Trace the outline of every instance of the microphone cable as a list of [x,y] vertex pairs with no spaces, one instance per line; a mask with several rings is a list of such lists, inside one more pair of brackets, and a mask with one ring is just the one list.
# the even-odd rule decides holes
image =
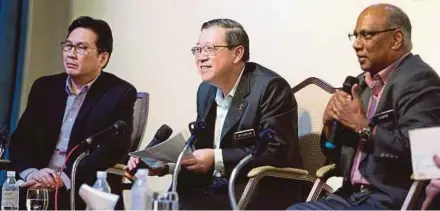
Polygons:
[[[56,180],[55,195],[55,211],[58,211],[58,194],[59,184],[61,176],[61,174],[63,171],[65,167],[68,160],[72,154],[80,145],[81,144],[77,144],[76,146],[71,149],[67,155],[63,165],[59,172],[58,172]],[[74,188],[76,187],[72,187],[70,188]]]

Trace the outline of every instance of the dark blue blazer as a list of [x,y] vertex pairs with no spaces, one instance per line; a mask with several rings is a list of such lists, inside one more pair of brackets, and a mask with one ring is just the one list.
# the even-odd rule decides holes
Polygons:
[[[294,96],[291,92],[291,88],[287,81],[276,73],[258,64],[248,62],[246,65],[240,81],[225,120],[221,135],[220,148],[222,149],[225,171],[225,175],[228,180],[232,171],[239,161],[250,153],[256,142],[254,138],[241,140],[234,140],[233,135],[236,132],[248,129],[254,129],[257,133],[265,129],[271,129],[275,131],[275,139],[273,143],[268,146],[265,152],[240,172],[237,183],[243,183],[247,181],[246,176],[250,169],[257,166],[268,165],[282,167],[291,167],[302,168],[302,161],[299,149],[297,126],[297,104]],[[195,149],[213,148],[216,111],[217,106],[215,99],[217,88],[208,83],[204,82],[199,87],[197,94],[197,120],[204,120],[207,124],[207,130],[200,134],[195,145]],[[214,168],[209,173],[201,174],[189,172],[184,169],[179,177],[178,188],[187,189],[198,187],[206,187],[211,183]]]
[[[92,185],[95,179],[96,171],[106,169],[123,160],[127,156],[130,146],[130,136],[133,126],[133,108],[136,98],[137,91],[131,84],[109,73],[102,72],[90,89],[81,107],[73,126],[68,147],[68,151],[88,137],[112,125],[118,120],[124,120],[128,126],[128,130],[126,134],[94,140],[102,143],[80,162],[77,171],[77,189],[83,182]],[[34,82],[29,95],[26,109],[20,119],[17,127],[11,137],[10,154],[13,167],[18,173],[29,168],[35,168],[39,169],[47,167],[56,147],[59,137],[67,100],[66,85],[67,74],[63,73],[55,75],[41,77]],[[68,161],[64,171],[70,179],[72,162],[85,150],[81,148],[74,152]]]

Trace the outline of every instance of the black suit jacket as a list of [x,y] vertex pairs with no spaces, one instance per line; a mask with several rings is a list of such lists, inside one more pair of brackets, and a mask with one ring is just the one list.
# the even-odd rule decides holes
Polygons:
[[[297,129],[297,104],[294,97],[291,93],[291,89],[287,81],[274,72],[262,66],[255,63],[246,63],[245,68],[225,120],[222,131],[221,137],[220,148],[222,149],[225,175],[228,179],[233,169],[240,160],[250,153],[250,151],[255,144],[255,139],[233,140],[233,134],[238,131],[249,129],[254,129],[257,134],[264,129],[269,128],[276,132],[275,139],[275,143],[269,145],[266,151],[257,159],[240,172],[237,182],[244,182],[248,170],[254,167],[264,165],[302,168],[302,163],[299,151]],[[195,149],[213,148],[216,111],[217,106],[215,99],[217,88],[207,83],[202,83],[199,87],[197,95],[197,120],[205,120],[208,129],[199,135],[195,144]],[[179,189],[184,188],[205,187],[211,183],[214,167],[210,172],[203,174],[198,174],[183,170],[179,178]]]
[[[136,98],[137,91],[132,85],[110,73],[102,72],[91,87],[80,109],[72,129],[68,147],[68,151],[88,137],[112,125],[118,120],[126,121],[129,129],[126,134],[94,140],[101,143],[99,147],[95,147],[91,153],[82,160],[77,168],[76,183],[77,189],[83,182],[92,185],[95,179],[96,171],[106,169],[123,160],[127,155],[130,145],[130,136],[133,126],[133,108]],[[17,127],[11,137],[10,153],[13,167],[19,173],[29,168],[35,168],[39,169],[47,167],[56,147],[59,137],[67,99],[66,86],[67,73],[38,78],[34,83],[29,94],[27,107],[20,119]],[[70,179],[71,176],[71,168],[74,161],[85,149],[79,148],[70,157],[64,171]]]
[[[362,175],[378,190],[370,196],[375,199],[381,204],[391,209],[399,209],[405,198],[412,183],[410,179],[412,169],[408,130],[416,128],[422,128],[440,125],[440,80],[436,72],[417,55],[410,54],[403,60],[389,77],[377,106],[376,113],[394,109],[395,118],[377,125],[375,134],[372,140],[366,143],[359,167]],[[338,150],[330,151],[323,146],[326,140],[322,139],[321,144],[324,152],[331,160],[335,162],[344,177],[343,187],[339,191],[340,195],[350,193],[350,172],[359,139],[357,133],[344,127],[336,136]],[[360,83],[360,93],[365,111],[367,111],[368,103],[371,96],[371,89],[365,84],[364,73],[358,76]]]

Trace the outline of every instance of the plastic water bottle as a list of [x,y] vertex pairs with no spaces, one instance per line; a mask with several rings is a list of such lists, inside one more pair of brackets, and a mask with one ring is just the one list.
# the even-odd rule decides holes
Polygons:
[[[96,178],[97,176],[97,179],[94,184],[92,188],[93,188],[100,191],[107,193],[111,193],[111,189],[106,179],[107,177],[107,172],[103,171],[97,171]],[[92,210],[91,207],[87,206],[86,210]]]
[[106,193],[111,193],[111,189],[107,181],[106,180],[107,176],[107,172],[103,171],[98,171],[97,174],[97,179],[93,186],[94,189],[99,190]]
[[18,210],[19,206],[19,187],[15,179],[15,171],[7,171],[7,178],[2,187],[1,205],[1,209],[4,210]]
[[152,208],[152,193],[149,186],[148,185],[147,181],[148,171],[147,169],[138,169],[136,176],[137,178],[131,189],[131,210],[151,210]]

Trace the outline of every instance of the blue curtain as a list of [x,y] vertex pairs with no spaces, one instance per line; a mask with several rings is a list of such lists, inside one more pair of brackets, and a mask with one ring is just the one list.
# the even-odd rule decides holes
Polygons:
[[[22,82],[22,72],[24,60],[28,10],[29,0],[0,0],[0,126],[9,125],[9,131],[11,131],[15,128],[19,113],[20,97]],[[3,182],[4,174],[2,174],[0,178],[0,182]],[[8,153],[3,158],[8,159]]]

